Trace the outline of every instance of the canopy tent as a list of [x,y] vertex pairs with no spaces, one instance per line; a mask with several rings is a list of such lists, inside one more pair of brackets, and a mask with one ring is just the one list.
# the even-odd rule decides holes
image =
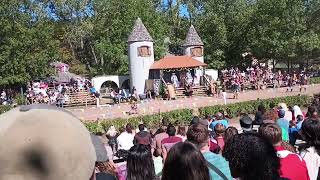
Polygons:
[[159,61],[154,62],[150,69],[156,70],[171,69],[190,68],[203,67],[208,65],[188,56],[167,56],[162,59],[158,60]]

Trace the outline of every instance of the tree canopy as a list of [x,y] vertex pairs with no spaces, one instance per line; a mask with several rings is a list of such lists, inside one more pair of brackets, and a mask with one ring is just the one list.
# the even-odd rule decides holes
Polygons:
[[160,60],[166,53],[177,54],[182,54],[182,45],[189,27],[193,23],[205,45],[205,62],[212,68],[218,69],[233,65],[241,65],[243,60],[242,53],[249,52],[259,59],[270,59],[289,64],[296,63],[302,64],[307,60],[320,59],[320,0],[165,0],[36,0],[5,0],[0,2],[0,63],[1,67],[0,82],[1,87],[7,86],[22,85],[33,79],[49,76],[52,72],[49,64],[54,61],[60,61],[70,64],[72,72],[89,76],[105,74],[117,74],[122,75],[128,73],[127,39],[132,29],[135,20],[140,17],[153,38],[155,45],[155,58]]

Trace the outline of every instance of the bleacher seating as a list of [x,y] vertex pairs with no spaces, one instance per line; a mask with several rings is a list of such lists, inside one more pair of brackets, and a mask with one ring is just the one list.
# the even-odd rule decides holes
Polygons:
[[81,91],[77,92],[67,92],[66,94],[68,98],[66,100],[65,98],[64,105],[66,107],[77,106],[81,106],[96,105],[96,97],[93,95],[89,93],[91,92],[85,91]]

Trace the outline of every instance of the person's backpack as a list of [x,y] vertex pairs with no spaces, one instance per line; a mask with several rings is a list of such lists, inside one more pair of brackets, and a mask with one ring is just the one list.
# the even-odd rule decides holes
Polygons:
[[224,180],[228,180],[228,179],[224,173],[218,169],[218,168],[208,161],[207,160],[208,168],[212,170],[217,174]]

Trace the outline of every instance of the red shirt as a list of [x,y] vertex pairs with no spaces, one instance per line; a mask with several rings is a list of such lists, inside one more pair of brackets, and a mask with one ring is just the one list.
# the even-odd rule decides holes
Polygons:
[[174,136],[169,136],[169,137],[162,140],[161,143],[166,149],[168,153],[171,148],[172,147],[177,143],[180,142],[182,142],[182,138]]
[[284,178],[287,178],[291,180],[310,180],[308,173],[308,172],[305,161],[298,155],[294,153],[287,151],[284,147],[280,146],[276,146],[275,148],[277,152],[277,154],[280,159],[280,165],[281,163],[280,172],[280,176]]

